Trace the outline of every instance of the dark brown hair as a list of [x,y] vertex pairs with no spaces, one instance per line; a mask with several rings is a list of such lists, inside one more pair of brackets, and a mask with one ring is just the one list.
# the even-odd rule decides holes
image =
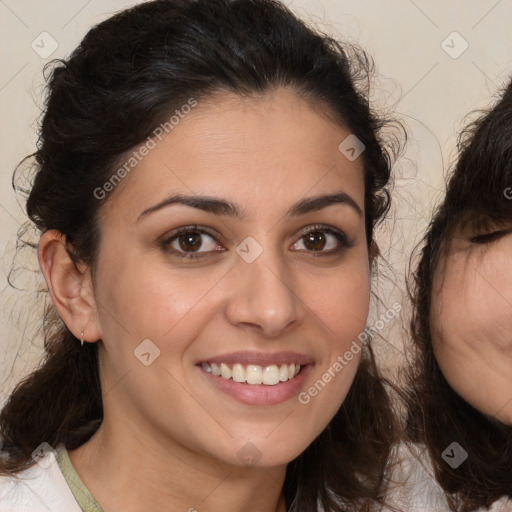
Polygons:
[[[388,123],[374,115],[368,104],[368,78],[373,65],[364,53],[310,29],[277,0],[154,0],[126,10],[92,28],[68,60],[55,62],[49,78],[47,99],[35,159],[35,178],[27,200],[27,214],[41,232],[51,229],[62,231],[80,261],[94,269],[99,233],[98,216],[102,203],[93,192],[107,181],[127,153],[146,139],[159,124],[191,97],[198,101],[220,91],[246,96],[264,93],[278,86],[286,86],[332,115],[363,143],[367,245],[374,254],[373,228],[388,210],[389,198],[387,187],[396,146],[394,136],[385,147],[381,131]],[[319,501],[327,512],[346,510],[344,503],[365,510],[381,499],[385,481],[385,467],[394,437],[394,421],[388,395],[376,368],[371,350],[367,348],[348,396],[334,419],[308,449],[288,466],[284,489],[289,510],[316,511]],[[0,414],[1,447],[7,456],[0,466],[0,472],[16,472],[32,464],[31,453],[42,441],[75,449],[87,441],[100,426],[103,414],[96,343],[81,345],[52,310],[46,320],[45,358],[40,367],[17,386]]]
[[[435,215],[424,238],[418,264],[414,273],[410,291],[415,306],[411,323],[414,354],[414,362],[408,370],[408,417],[407,432],[411,439],[426,446],[433,464],[437,480],[446,492],[452,510],[467,512],[489,506],[501,496],[512,497],[512,428],[492,421],[461,398],[450,386],[443,375],[434,356],[429,319],[431,305],[433,279],[452,234],[468,222],[485,230],[486,225],[510,225],[512,218],[512,202],[505,191],[512,186],[512,82],[493,108],[480,114],[478,119],[469,124],[458,138],[459,159],[448,183],[446,196]],[[441,454],[455,440],[468,452],[468,458],[455,470],[442,459]]]

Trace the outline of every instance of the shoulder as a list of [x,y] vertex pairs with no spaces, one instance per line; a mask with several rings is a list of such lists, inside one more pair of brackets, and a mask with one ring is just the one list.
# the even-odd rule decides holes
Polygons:
[[0,512],[81,512],[80,508],[75,500],[52,452],[47,452],[45,456],[32,466],[12,476],[6,475],[0,476]]

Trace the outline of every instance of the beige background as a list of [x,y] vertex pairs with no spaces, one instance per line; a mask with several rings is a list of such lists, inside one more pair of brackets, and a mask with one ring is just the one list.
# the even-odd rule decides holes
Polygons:
[[[410,138],[407,152],[396,167],[394,205],[391,218],[379,231],[380,245],[390,264],[382,266],[374,288],[381,302],[374,300],[369,326],[398,299],[405,309],[399,322],[390,322],[382,332],[385,338],[376,340],[382,364],[393,371],[401,360],[407,320],[407,304],[404,294],[404,275],[411,250],[420,238],[435,202],[442,198],[444,177],[454,160],[455,137],[469,111],[489,105],[492,96],[512,72],[512,0],[287,0],[286,4],[325,29],[359,44],[374,57],[378,73],[374,98],[375,104],[393,107],[408,129]],[[12,171],[21,158],[34,150],[37,135],[35,129],[42,102],[42,66],[54,57],[65,57],[79,42],[90,26],[101,21],[114,12],[137,2],[117,0],[69,0],[65,1],[0,0],[0,135],[2,142],[0,157],[0,365],[1,402],[17,379],[37,363],[42,339],[33,331],[39,324],[41,300],[32,292],[20,292],[8,287],[6,277],[12,264],[18,228],[24,220],[23,212],[11,188]],[[59,45],[51,56],[43,58],[31,46],[45,37],[45,49],[51,48],[49,36],[39,36],[46,31]],[[17,277],[17,283],[31,289],[37,286],[37,275],[28,271]],[[29,256],[21,262],[29,268],[35,268],[35,260]],[[455,31],[460,35],[447,37]],[[468,48],[459,55],[467,43]]]

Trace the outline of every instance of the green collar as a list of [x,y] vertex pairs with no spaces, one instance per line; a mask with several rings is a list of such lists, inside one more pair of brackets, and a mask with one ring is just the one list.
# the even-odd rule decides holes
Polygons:
[[57,461],[63,475],[73,495],[83,512],[103,512],[103,511],[93,496],[81,480],[70,461],[66,448],[64,448],[58,452]]

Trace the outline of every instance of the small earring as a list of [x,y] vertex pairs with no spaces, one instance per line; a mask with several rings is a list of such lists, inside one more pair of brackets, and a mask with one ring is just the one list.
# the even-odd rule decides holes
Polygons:
[[81,343],[82,348],[84,345],[84,338],[83,340],[84,334],[82,330],[81,335],[80,341]]

